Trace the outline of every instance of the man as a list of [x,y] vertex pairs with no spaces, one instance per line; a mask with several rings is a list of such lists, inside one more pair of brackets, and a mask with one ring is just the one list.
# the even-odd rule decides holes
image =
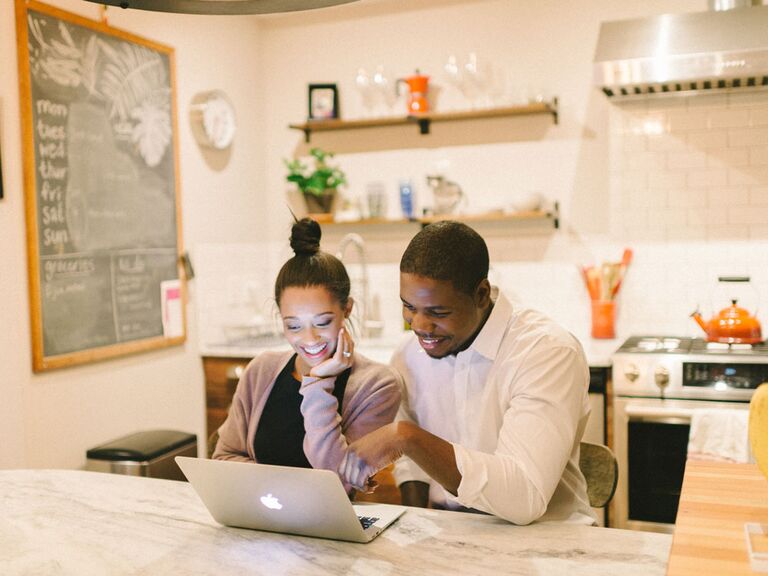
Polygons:
[[488,279],[489,257],[485,242],[472,228],[458,222],[444,221],[427,226],[412,239],[400,262],[400,292],[404,318],[414,331],[395,353],[392,363],[404,378],[405,389],[398,419],[352,443],[338,471],[353,485],[363,488],[371,475],[395,460],[395,478],[400,487],[404,504],[451,509],[473,509],[493,514],[516,524],[527,524],[536,520],[557,520],[593,524],[596,519],[588,503],[585,480],[578,467],[579,445],[589,414],[588,394],[589,372],[582,348],[574,337],[539,312],[514,305],[501,293],[494,300]]

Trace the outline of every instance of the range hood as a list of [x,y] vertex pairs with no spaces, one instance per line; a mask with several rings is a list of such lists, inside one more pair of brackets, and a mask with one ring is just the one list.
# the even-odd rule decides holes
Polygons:
[[681,92],[768,88],[768,6],[756,5],[723,10],[677,14],[667,14],[650,18],[605,22],[601,26],[594,61],[594,82],[609,97],[643,96]]

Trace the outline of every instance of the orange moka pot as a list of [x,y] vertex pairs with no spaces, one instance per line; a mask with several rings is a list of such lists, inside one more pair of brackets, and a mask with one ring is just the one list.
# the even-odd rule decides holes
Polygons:
[[[691,316],[705,332],[707,341],[734,344],[753,344],[762,342],[761,326],[755,315],[737,305],[738,299],[731,296],[731,306],[723,309],[709,320],[705,321],[697,309]],[[749,283],[749,277],[720,277],[719,282],[728,284]]]
[[421,75],[417,69],[415,75],[409,77],[398,79],[396,83],[396,88],[398,91],[401,83],[405,83],[408,87],[409,91],[407,105],[408,113],[411,114],[425,113],[429,110],[429,106],[427,98],[429,76]]

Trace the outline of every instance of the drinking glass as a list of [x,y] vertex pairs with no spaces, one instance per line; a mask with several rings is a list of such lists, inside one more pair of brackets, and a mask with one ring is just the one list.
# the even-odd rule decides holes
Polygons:
[[372,115],[375,94],[371,79],[367,71],[363,68],[359,68],[355,77],[355,85],[360,95],[363,109],[363,116],[368,117]]

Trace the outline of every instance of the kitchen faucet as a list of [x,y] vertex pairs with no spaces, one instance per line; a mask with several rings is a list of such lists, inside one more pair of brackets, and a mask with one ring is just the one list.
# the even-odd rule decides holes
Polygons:
[[357,251],[361,269],[362,277],[360,281],[362,293],[362,300],[359,304],[360,308],[360,321],[361,335],[364,339],[372,336],[372,329],[381,329],[383,324],[379,321],[371,318],[371,311],[369,297],[369,280],[365,248],[365,243],[362,237],[356,233],[348,233],[341,240],[337,251],[336,256],[340,261],[344,262],[344,257],[346,250],[349,245],[354,245]]

